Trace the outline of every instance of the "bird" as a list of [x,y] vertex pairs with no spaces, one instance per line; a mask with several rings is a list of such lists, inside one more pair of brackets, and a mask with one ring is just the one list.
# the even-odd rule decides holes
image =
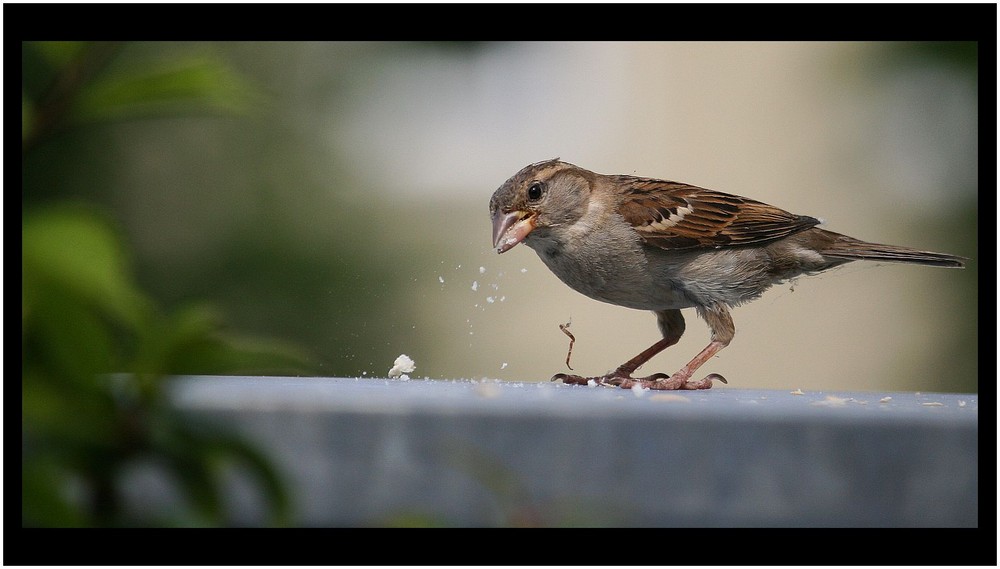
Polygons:
[[[493,246],[501,255],[522,242],[535,251],[546,266],[567,286],[595,300],[634,309],[653,311],[662,339],[603,376],[587,377],[559,372],[551,379],[569,383],[670,390],[710,389],[714,381],[729,382],[718,373],[695,379],[694,372],[733,341],[735,329],[730,309],[759,298],[771,286],[802,275],[812,275],[857,260],[906,263],[962,269],[968,258],[892,245],[871,243],[820,228],[820,218],[795,214],[753,199],[673,181],[627,175],[603,175],[554,158],[525,166],[501,185],[489,199]],[[681,309],[694,308],[710,329],[710,343],[674,374],[657,373],[646,377],[632,377],[635,371],[654,356],[678,342],[686,328]]]

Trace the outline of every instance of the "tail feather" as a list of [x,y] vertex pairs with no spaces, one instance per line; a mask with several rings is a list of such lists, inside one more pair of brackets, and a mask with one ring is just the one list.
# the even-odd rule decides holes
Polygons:
[[833,237],[829,245],[819,252],[825,257],[849,260],[864,260],[909,263],[952,268],[964,268],[966,258],[949,254],[917,250],[905,247],[864,242],[844,235],[827,232]]

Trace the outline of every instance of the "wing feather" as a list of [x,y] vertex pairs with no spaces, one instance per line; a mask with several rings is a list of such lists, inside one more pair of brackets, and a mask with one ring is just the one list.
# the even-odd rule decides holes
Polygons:
[[783,238],[818,225],[820,221],[812,217],[797,215],[755,200],[676,182],[616,175],[613,182],[626,190],[619,211],[648,244],[666,249],[712,248],[758,244]]

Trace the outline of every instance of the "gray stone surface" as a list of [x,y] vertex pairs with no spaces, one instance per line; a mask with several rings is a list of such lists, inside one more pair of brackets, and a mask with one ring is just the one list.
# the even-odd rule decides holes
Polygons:
[[[698,392],[650,392],[544,383],[349,378],[224,377],[176,377],[171,391],[178,405],[194,417],[213,421],[242,433],[270,455],[293,491],[297,524],[312,526],[391,525],[405,523],[488,526],[522,525],[575,526],[978,526],[978,394],[809,392],[799,395],[787,390],[748,390],[724,387]],[[233,516],[241,525],[261,523],[260,508],[250,484],[237,478],[232,482]],[[169,501],[169,493],[148,477],[136,476],[135,498],[152,505]]]

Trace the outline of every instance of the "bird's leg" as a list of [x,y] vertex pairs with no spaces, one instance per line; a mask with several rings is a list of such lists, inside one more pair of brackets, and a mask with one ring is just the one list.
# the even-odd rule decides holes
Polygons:
[[598,383],[618,386],[624,381],[632,381],[631,373],[647,361],[663,350],[677,342],[677,338],[670,339],[665,338],[660,340],[613,371],[604,376],[590,377],[585,377],[577,375],[560,373],[553,376],[552,380],[560,380],[565,383],[586,385],[592,380]]
[[[714,379],[728,384],[725,378],[718,374],[713,373],[699,380],[690,379],[692,374],[702,365],[728,344],[714,340],[691,361],[673,375],[658,374],[639,380],[631,380],[634,382],[638,382],[644,387],[655,390],[686,390],[707,389],[711,388]],[[623,381],[622,387],[626,387]],[[632,383],[626,386],[631,387]]]
[[608,375],[611,377],[630,377],[633,372],[653,357],[668,347],[677,343],[680,338],[663,338],[619,367]]
[[560,380],[564,383],[586,385],[592,380],[599,384],[626,387],[630,387],[637,381],[651,383],[665,374],[660,374],[641,379],[634,379],[630,376],[634,371],[653,357],[668,347],[677,343],[684,332],[685,326],[680,310],[674,309],[657,312],[658,324],[663,338],[614,370],[603,376],[591,377],[560,373],[553,376],[552,380]]
[[[721,375],[713,373],[699,380],[692,380],[691,376],[699,368],[722,349],[729,345],[735,333],[735,327],[728,309],[724,305],[719,304],[706,307],[697,307],[698,314],[706,321],[711,331],[711,342],[698,355],[674,374],[670,376],[662,376],[647,384],[644,380],[643,386],[658,390],[697,389],[711,389],[713,379],[728,383]],[[647,381],[654,378],[651,376]]]
[[630,388],[636,385],[653,390],[687,390],[710,389],[714,380],[728,383],[721,375],[713,373],[699,380],[692,380],[691,377],[697,369],[730,343],[735,333],[735,328],[728,310],[724,305],[720,304],[697,308],[698,313],[711,328],[711,341],[697,356],[673,375],[659,373],[643,378],[634,378],[630,375],[647,361],[666,348],[677,343],[684,331],[684,321],[679,310],[669,310],[657,312],[659,328],[665,337],[613,371],[603,376],[586,378],[578,375],[558,374],[551,379],[567,383],[587,385],[589,381],[594,381],[598,384]]

